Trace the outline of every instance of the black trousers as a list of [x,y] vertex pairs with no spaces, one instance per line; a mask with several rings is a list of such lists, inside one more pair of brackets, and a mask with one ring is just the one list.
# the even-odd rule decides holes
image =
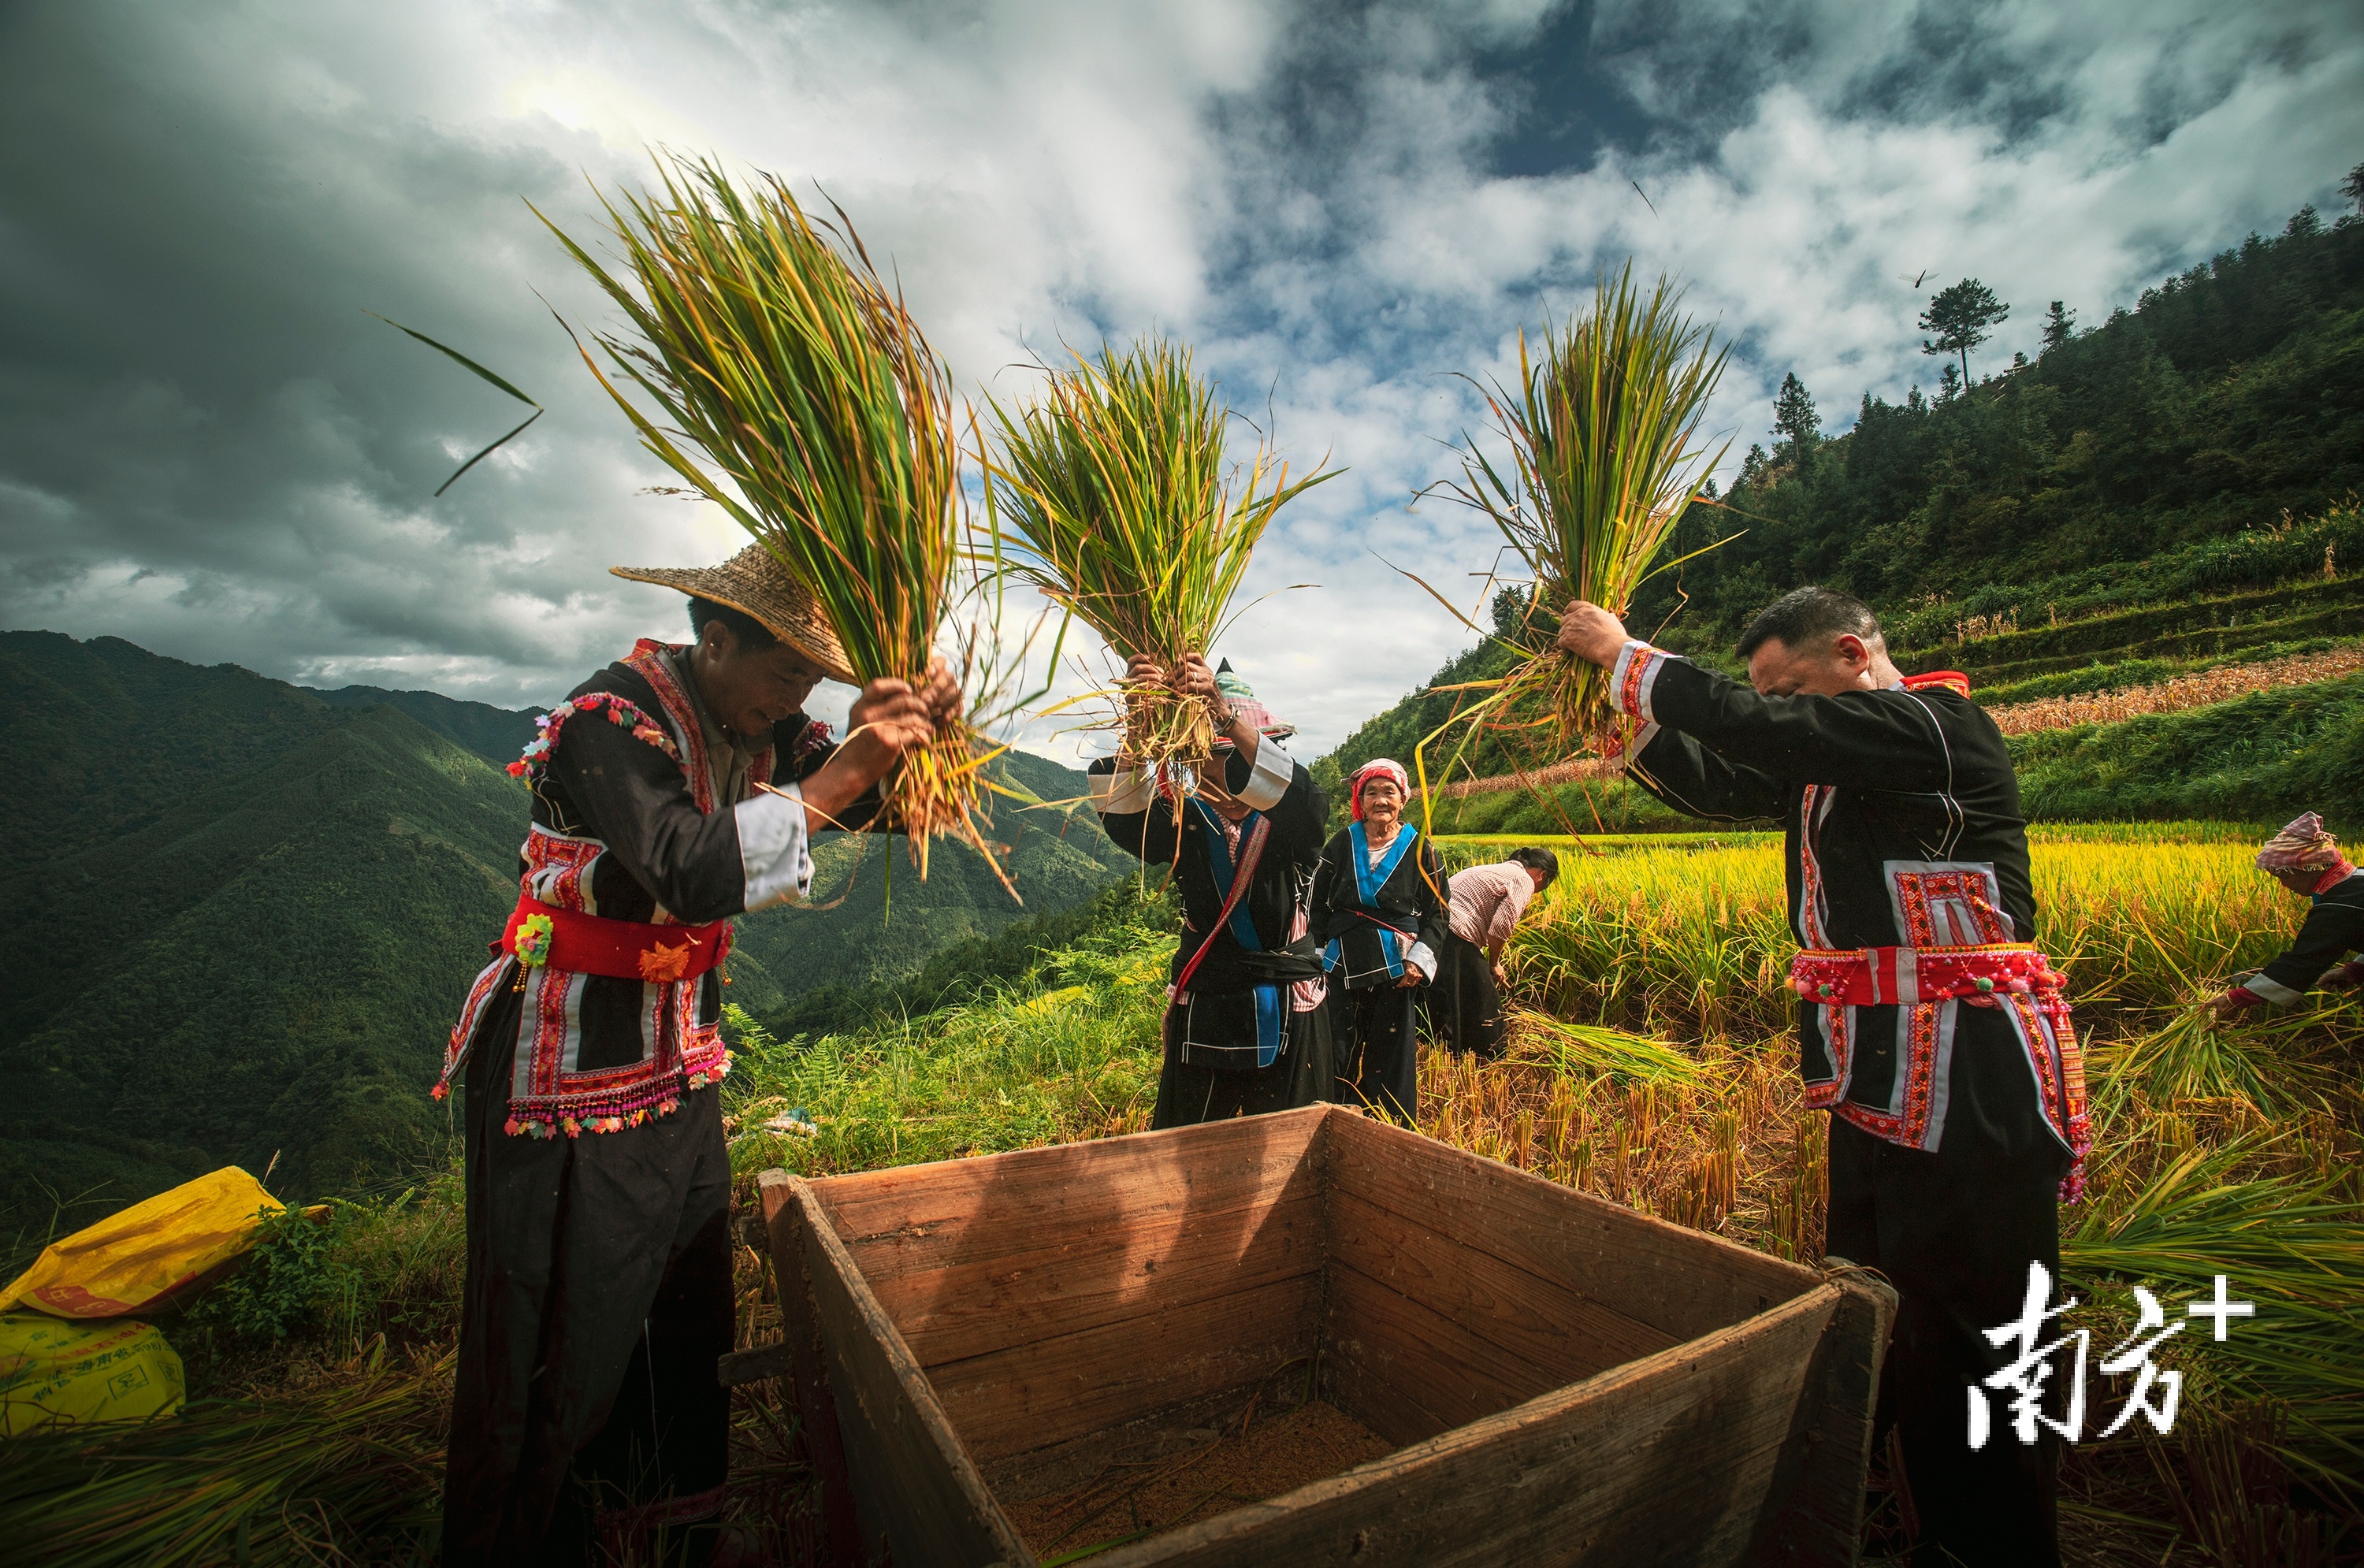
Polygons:
[[710,1546],[687,1526],[719,1513],[728,1466],[728,1391],[717,1384],[716,1359],[732,1348],[735,1318],[728,1229],[730,1176],[716,1087],[686,1092],[675,1112],[621,1131],[543,1140],[505,1134],[519,998],[505,991],[482,1021],[465,1072],[466,1274],[443,1515],[446,1564],[582,1563],[591,1557],[602,1522],[666,1527],[673,1550]]
[[1418,1103],[1418,1058],[1415,1030],[1415,993],[1422,988],[1382,984],[1354,992],[1339,988],[1333,981],[1329,1002],[1337,1066],[1337,1088],[1333,1099],[1346,1105],[1368,1104],[1413,1125]]
[[1501,1051],[1506,1027],[1491,961],[1483,947],[1449,934],[1439,959],[1440,972],[1433,984],[1421,991],[1421,1006],[1430,1038],[1457,1051],[1473,1051],[1489,1058]]
[[1289,1015],[1281,1053],[1269,1068],[1243,1070],[1221,1069],[1182,1060],[1182,1009],[1169,1006],[1163,1028],[1164,1057],[1152,1127],[1157,1129],[1302,1107],[1329,1098],[1334,1086],[1331,1024],[1326,1006]]
[[[2028,1066],[2000,1015],[1965,1010],[1957,1037],[1945,1130],[1935,1153],[1890,1144],[1834,1115],[1830,1127],[1827,1251],[1884,1273],[1899,1293],[1900,1307],[1882,1375],[1878,1442],[1891,1425],[1900,1435],[1924,1547],[1942,1548],[1970,1568],[2057,1568],[2057,1439],[2039,1425],[2037,1444],[2022,1446],[2008,1414],[2010,1395],[1988,1391],[1992,1427],[1981,1451],[1968,1447],[1968,1389],[2015,1359],[2016,1341],[1997,1349],[1982,1332],[2019,1319],[2032,1261],[2058,1279],[2057,1188],[2068,1159],[2042,1119]],[[2073,1355],[2055,1356],[2048,1386],[2056,1391],[2071,1372]],[[2066,1331],[2055,1317],[2037,1343],[2048,1343]]]

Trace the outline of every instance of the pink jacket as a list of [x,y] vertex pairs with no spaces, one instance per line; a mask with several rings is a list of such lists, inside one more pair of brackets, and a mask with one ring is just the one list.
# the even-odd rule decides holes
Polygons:
[[1453,873],[1449,883],[1451,930],[1458,937],[1478,946],[1509,940],[1535,888],[1526,867],[1515,862],[1500,862]]

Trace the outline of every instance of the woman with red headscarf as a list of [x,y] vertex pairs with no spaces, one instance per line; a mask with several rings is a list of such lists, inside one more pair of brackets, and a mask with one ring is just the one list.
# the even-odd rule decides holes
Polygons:
[[1314,877],[1310,914],[1332,980],[1333,1035],[1338,1067],[1340,1102],[1371,1104],[1410,1125],[1418,1106],[1414,991],[1433,980],[1449,931],[1449,883],[1436,851],[1401,817],[1409,798],[1409,779],[1399,762],[1377,758],[1358,768],[1350,781],[1351,825],[1330,840]]

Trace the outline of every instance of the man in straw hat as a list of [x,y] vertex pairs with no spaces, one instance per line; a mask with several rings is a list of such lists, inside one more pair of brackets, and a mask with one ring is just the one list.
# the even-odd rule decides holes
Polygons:
[[2349,961],[2348,954],[2364,946],[2364,877],[2359,877],[2318,814],[2309,811],[2275,834],[2260,850],[2254,862],[2293,894],[2310,898],[2312,907],[2291,948],[2258,971],[2240,976],[2212,1006],[2219,1018],[2230,1019],[2257,1008],[2287,1006],[2318,986],[2347,988],[2364,984],[2364,962]]
[[614,571],[689,594],[692,643],[646,641],[577,687],[512,769],[533,791],[518,906],[453,1029],[438,1095],[464,1081],[467,1264],[444,1514],[447,1562],[583,1561],[596,1547],[638,1553],[659,1529],[699,1558],[713,1547],[727,1465],[727,1397],[715,1366],[735,1340],[728,1212],[730,1179],[716,1088],[730,1059],[717,1029],[733,915],[803,897],[812,876],[808,838],[816,826],[864,827],[878,813],[878,781],[960,707],[959,687],[939,661],[921,691],[890,679],[863,687],[842,744],[802,709],[821,679],[852,682],[843,654],[802,584],[759,545],[714,568]]
[[2036,913],[2015,775],[2004,739],[1957,673],[1902,677],[1889,658],[1873,612],[1845,594],[1811,586],[1785,595],[1757,616],[1738,645],[1745,684],[1628,638],[1616,616],[1580,601],[1565,611],[1556,645],[1608,671],[1614,706],[1641,723],[1626,773],[1661,800],[1689,816],[1783,821],[1790,915],[1802,950],[1793,964],[1806,1106],[1830,1109],[1827,1251],[1888,1275],[1901,1300],[1883,1375],[1880,1427],[1893,1429],[1927,1554],[1944,1561],[2026,1568],[2057,1563],[2057,1430],[2042,1426],[2030,1444],[2003,1418],[1980,1434],[1969,1418],[2013,1354],[1987,1331],[2018,1320],[2038,1280],[2057,1281],[2057,1201],[2074,1199],[2090,1136],[2079,1050],[2057,972],[2029,941]]
[[1294,728],[1276,723],[1227,662],[1216,672],[1194,651],[1170,673],[1142,655],[1129,661],[1126,680],[1133,685],[1164,684],[1210,701],[1217,730],[1213,759],[1202,768],[1166,774],[1136,764],[1130,745],[1088,769],[1094,805],[1111,840],[1149,864],[1174,866],[1186,923],[1173,962],[1163,1030],[1164,1056],[1153,1126],[1159,1129],[1302,1106],[1327,1097],[1332,1077],[1331,1042],[1321,972],[1307,933],[1305,891],[1320,855],[1328,802],[1311,777],[1279,744]]

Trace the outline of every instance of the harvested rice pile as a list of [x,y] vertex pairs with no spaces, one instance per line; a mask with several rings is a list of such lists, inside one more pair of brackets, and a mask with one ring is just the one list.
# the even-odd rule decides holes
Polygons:
[[1198,1444],[1178,1453],[1132,1462],[1119,1458],[1081,1486],[1008,1506],[1011,1523],[1038,1557],[1047,1561],[1174,1529],[1338,1474],[1394,1451],[1394,1446],[1328,1403],[1317,1400],[1255,1418],[1243,1434],[1234,1423],[1204,1430]]
[[2213,669],[2148,686],[2033,701],[1993,709],[1990,714],[2005,735],[2031,733],[2197,707],[2266,690],[2338,678],[2364,670],[2364,646],[2351,646],[2320,653]]

